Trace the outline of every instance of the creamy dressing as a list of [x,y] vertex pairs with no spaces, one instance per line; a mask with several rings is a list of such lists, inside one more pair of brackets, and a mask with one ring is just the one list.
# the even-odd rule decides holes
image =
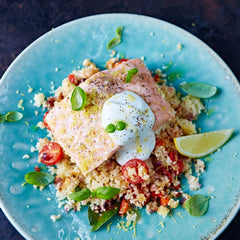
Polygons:
[[115,125],[118,121],[122,121],[127,124],[125,129],[120,131],[116,130],[116,131],[112,133],[108,133],[112,139],[114,143],[122,146],[116,153],[116,159],[119,164],[123,165],[131,159],[135,158],[139,159],[144,160],[148,159],[155,145],[155,136],[152,127],[155,121],[155,117],[152,111],[145,101],[141,97],[134,93],[129,91],[126,91],[115,95],[108,99],[104,104],[102,112],[102,123],[104,130],[110,123]]

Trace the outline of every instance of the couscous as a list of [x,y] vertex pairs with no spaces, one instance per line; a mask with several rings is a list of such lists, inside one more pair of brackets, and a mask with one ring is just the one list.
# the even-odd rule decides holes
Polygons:
[[[125,215],[132,221],[136,221],[138,214],[133,210],[144,207],[149,214],[155,212],[164,217],[173,209],[184,203],[190,196],[181,189],[181,176],[186,175],[190,190],[196,190],[200,188],[199,178],[192,175],[192,166],[194,166],[197,174],[204,172],[205,166],[202,160],[183,156],[176,150],[173,139],[180,136],[197,134],[196,126],[191,120],[195,120],[204,108],[199,98],[189,95],[183,97],[172,87],[166,84],[165,76],[158,70],[152,74],[146,67],[141,59],[124,59],[112,58],[106,64],[107,70],[102,72],[87,58],[83,63],[84,67],[80,70],[74,71],[62,81],[62,85],[56,90],[54,96],[46,99],[42,93],[34,96],[34,105],[38,107],[42,106],[49,109],[44,116],[43,122],[45,127],[49,130],[49,138],[40,139],[35,150],[39,151],[39,161],[49,165],[49,171],[54,176],[54,182],[56,189],[56,195],[59,202],[59,206],[63,206],[67,212],[71,210],[78,211],[87,204],[92,211],[99,214],[114,209],[118,206],[118,215]],[[140,96],[150,108],[155,118],[148,131],[152,131],[154,136],[153,147],[148,155],[144,155],[145,159],[138,158],[139,148],[133,152],[132,157],[122,164],[117,158],[118,152],[123,146],[116,144],[109,136],[114,133],[106,132],[106,128],[100,123],[103,106],[108,99],[124,91],[131,91]],[[70,102],[72,93],[76,86],[83,88],[87,96],[84,110],[80,111],[72,110]],[[105,197],[101,198],[95,192],[103,187],[110,187],[119,191],[109,199]],[[72,195],[87,189],[87,199],[79,200]],[[49,149],[55,149],[58,153],[56,162],[49,159],[48,153]],[[130,82],[126,83],[125,79],[129,70],[135,68],[139,69],[131,77]],[[127,129],[129,124],[126,118],[122,126]],[[143,90],[152,83],[152,90]],[[55,148],[52,144],[58,144],[60,148]],[[109,80],[109,74],[114,77]],[[38,127],[43,127],[41,122]],[[138,145],[135,138],[134,144]],[[54,158],[56,153],[51,153]],[[91,119],[91,123],[85,119]],[[89,115],[94,112],[95,116]],[[158,98],[158,103],[154,100]]]

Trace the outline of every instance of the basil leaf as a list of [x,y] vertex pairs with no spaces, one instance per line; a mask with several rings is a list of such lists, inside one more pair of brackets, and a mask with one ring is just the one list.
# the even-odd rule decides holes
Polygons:
[[34,185],[41,186],[46,186],[54,181],[54,176],[51,175],[45,172],[38,172],[32,171],[34,172],[29,172],[25,175],[25,179],[27,183]]
[[118,45],[121,41],[121,39],[117,37],[116,37],[112,39],[111,39],[108,44],[107,47],[108,51],[109,50]]
[[5,121],[5,116],[1,114],[0,115],[0,123],[6,122]]
[[187,200],[186,201],[184,206],[186,211],[191,215],[194,216],[200,216],[204,215],[207,211],[208,209],[209,201],[210,197],[206,197],[200,194],[198,194],[196,195],[191,197]]
[[122,38],[123,30],[123,26],[121,26],[117,28],[116,31],[116,36],[121,39]]
[[187,93],[200,98],[208,98],[213,96],[217,92],[217,88],[216,87],[205,83],[193,82],[187,82],[189,83],[184,83],[180,84],[180,87]]
[[129,83],[132,79],[133,75],[135,75],[138,71],[138,69],[136,68],[132,68],[134,69],[130,69],[127,74],[126,81],[126,83]]
[[84,189],[80,191],[75,192],[70,194],[69,197],[76,201],[82,201],[88,199],[91,195],[91,191],[87,188],[85,189]]
[[84,107],[86,103],[86,94],[83,89],[79,87],[75,87],[72,93],[70,101],[71,101],[71,104],[72,110],[78,111],[83,110]]
[[97,188],[94,192],[94,196],[95,196],[101,199],[109,200],[113,198],[115,196],[120,192],[120,189],[119,188],[115,188],[106,186],[105,187],[101,187]]
[[119,210],[119,203],[117,207],[116,205],[116,208],[108,210],[104,212],[100,213],[95,213],[90,207],[89,205],[88,209],[88,216],[89,222],[92,227],[92,231],[96,231],[97,230],[105,223],[113,217]]
[[12,111],[8,112],[5,116],[5,120],[11,122],[13,122],[21,120],[23,118],[23,114],[19,112],[15,111]]

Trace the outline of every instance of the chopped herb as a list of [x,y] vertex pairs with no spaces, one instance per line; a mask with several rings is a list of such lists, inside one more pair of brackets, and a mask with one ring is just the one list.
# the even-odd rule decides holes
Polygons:
[[120,44],[122,38],[123,30],[123,26],[117,28],[115,33],[116,35],[116,37],[110,40],[108,44],[107,45],[107,49],[109,50],[118,45],[119,44]]
[[169,64],[165,64],[162,66],[162,70],[167,71],[172,67],[173,63],[171,62],[167,63]]
[[133,75],[135,75],[138,71],[138,69],[136,68],[132,68],[134,69],[130,69],[127,74],[126,81],[126,83],[129,83],[132,79]]
[[71,101],[71,104],[72,110],[78,111],[83,110],[84,107],[86,103],[86,95],[85,91],[81,88],[79,87],[75,87],[72,93],[70,101]]
[[88,216],[89,222],[92,227],[92,231],[95,231],[99,229],[102,225],[108,221],[118,212],[119,208],[119,204],[117,202],[116,205],[114,209],[111,209],[104,212],[99,213],[95,213],[91,208],[89,205],[88,210]]
[[111,124],[107,125],[107,127],[105,129],[106,132],[109,133],[114,133],[116,129],[115,125],[114,124]]
[[184,83],[180,84],[180,87],[187,93],[200,98],[209,98],[216,94],[217,90],[217,88],[216,87],[205,83],[195,82],[190,82],[188,83]]
[[34,185],[41,186],[46,186],[53,182],[54,180],[54,176],[51,175],[45,172],[38,172],[32,171],[34,172],[29,172],[25,175],[25,179],[27,183]]
[[30,127],[30,130],[33,132],[37,132],[35,131],[39,130],[39,127],[36,125],[34,125]]
[[122,121],[118,121],[116,124],[116,129],[117,131],[121,131],[125,129],[126,127],[126,123]]
[[175,81],[177,78],[179,80],[181,77],[182,75],[183,74],[177,71],[174,71],[168,74],[167,75],[167,79],[170,81]]
[[76,201],[82,201],[88,199],[91,195],[91,191],[87,188],[85,189],[84,189],[80,191],[75,192],[69,195],[69,197]]
[[208,109],[206,113],[207,115],[207,117],[209,117],[215,112],[215,108],[212,108]]
[[205,161],[210,162],[214,161],[212,160],[214,159],[210,156],[206,156],[208,157],[205,157]]
[[200,216],[204,215],[207,211],[208,209],[209,201],[210,197],[206,197],[200,194],[198,194],[191,197],[187,200],[185,202],[185,209],[190,215],[195,216]]
[[12,111],[8,112],[5,116],[5,120],[9,122],[13,122],[21,120],[23,118],[23,114],[19,112],[15,111]]
[[125,54],[122,52],[119,53],[119,58],[120,60],[125,58]]

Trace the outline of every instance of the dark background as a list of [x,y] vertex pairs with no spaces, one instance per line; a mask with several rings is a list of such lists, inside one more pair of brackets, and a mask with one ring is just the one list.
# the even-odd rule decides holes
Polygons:
[[[16,58],[19,53],[40,36],[55,27],[72,20],[86,16],[104,13],[133,13],[146,15],[158,18],[174,24],[192,33],[202,40],[218,53],[231,69],[237,78],[240,79],[240,0],[173,0],[160,0],[156,1],[152,0],[112,0],[108,1],[94,0],[65,0],[0,0],[0,78],[12,61]],[[24,240],[9,222],[0,209],[0,240]],[[233,221],[217,240],[235,240],[240,239],[240,212]]]

